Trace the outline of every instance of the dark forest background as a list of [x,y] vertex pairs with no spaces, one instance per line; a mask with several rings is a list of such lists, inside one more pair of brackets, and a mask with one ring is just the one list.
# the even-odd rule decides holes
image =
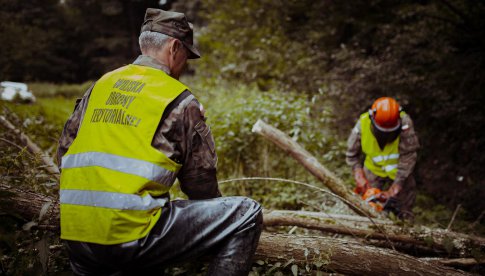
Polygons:
[[0,0],[0,80],[31,82],[77,83],[98,79],[103,73],[133,61],[139,53],[137,41],[145,9],[155,7],[185,12],[196,27],[196,38],[204,58],[190,63],[191,73],[206,81],[216,83],[222,80],[255,85],[263,93],[267,91],[297,92],[322,105],[311,110],[312,116],[317,117],[331,106],[332,126],[338,139],[344,142],[358,115],[367,109],[375,98],[385,95],[396,97],[414,120],[421,144],[416,174],[420,191],[431,195],[437,200],[453,209],[458,203],[464,206],[470,219],[475,219],[485,210],[485,136],[485,94],[483,82],[485,74],[485,0],[426,0],[394,1],[364,0],[357,1],[305,0],[273,1],[267,0],[251,1],[185,1],[109,0],[105,1],[79,0],[32,0],[26,1]]

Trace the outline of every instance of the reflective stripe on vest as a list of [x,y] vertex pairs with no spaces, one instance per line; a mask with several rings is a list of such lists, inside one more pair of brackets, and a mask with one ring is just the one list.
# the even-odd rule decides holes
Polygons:
[[60,190],[60,204],[69,204],[116,209],[123,210],[150,210],[164,206],[167,201],[165,198],[161,199],[155,199],[149,195],[141,196],[129,194],[106,192],[75,190]]
[[[371,128],[371,120],[367,112],[360,115],[361,135],[361,143],[362,151],[365,155],[364,166],[374,174],[381,177],[387,177],[394,180],[396,176],[399,159],[399,144],[400,138],[399,136],[392,142],[385,145],[384,149],[381,149],[378,144],[377,140],[373,134]],[[406,113],[401,112],[401,118]]]
[[397,159],[399,158],[399,154],[391,154],[389,155],[383,155],[372,157],[372,160],[376,163],[392,159]]
[[174,180],[176,175],[175,173],[149,162],[106,153],[96,152],[87,152],[68,155],[62,157],[62,168],[76,168],[92,166],[97,166],[129,174],[133,174],[170,187]]
[[397,169],[398,165],[396,164],[394,165],[387,165],[382,168],[387,172],[390,172],[394,170],[395,169]]
[[60,184],[61,234],[62,239],[102,244],[117,244],[132,241],[145,237],[155,225],[161,214],[161,209],[166,201],[165,197],[174,181],[181,166],[156,149],[151,144],[165,109],[175,98],[188,88],[162,71],[150,67],[135,65],[128,65],[107,74],[97,81],[90,95],[86,110],[76,137],[66,153],[62,158],[62,167]]

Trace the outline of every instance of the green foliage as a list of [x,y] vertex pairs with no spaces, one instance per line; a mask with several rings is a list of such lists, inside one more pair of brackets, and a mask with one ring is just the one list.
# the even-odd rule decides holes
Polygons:
[[[58,97],[52,98],[39,98],[37,104],[24,105],[12,103],[0,102],[0,114],[6,117],[16,128],[25,133],[38,145],[50,155],[55,158],[58,141],[60,135],[64,124],[74,107],[74,101]],[[2,126],[0,126],[0,153],[2,157],[0,160],[0,172],[1,178],[0,183],[7,184],[53,195],[57,192],[52,188],[56,186],[56,180],[53,176],[45,174],[42,168],[44,165],[39,156],[35,156],[29,152],[20,140],[17,134],[7,130]]]
[[[315,93],[323,81],[317,77],[323,68],[321,62],[314,62],[326,55],[314,47],[312,40],[321,36],[320,32],[313,31],[306,36],[297,39],[291,36],[306,33],[299,28],[311,19],[306,17],[321,18],[321,14],[311,12],[318,11],[319,1],[290,1],[282,2],[266,0],[262,1],[212,1],[204,2],[206,10],[201,13],[206,16],[208,25],[202,32],[199,42],[204,52],[211,53],[203,58],[200,73],[213,77],[219,77],[240,80],[247,83],[256,83],[261,90],[267,90],[275,86],[282,88],[286,91],[293,90]],[[292,25],[293,20],[299,21]]]
[[[283,93],[275,91],[260,92],[256,87],[233,84],[226,82],[221,82],[213,87],[203,86],[193,89],[207,111],[208,122],[215,138],[217,154],[219,158],[218,165],[218,175],[219,179],[233,178],[247,176],[260,176],[279,177],[304,181],[314,181],[314,177],[309,174],[301,165],[271,142],[251,131],[253,125],[260,119],[286,133],[319,160],[332,169],[337,169],[345,176],[348,170],[341,157],[344,153],[345,145],[342,141],[336,141],[329,127],[332,123],[332,118],[328,110],[321,106],[317,108],[323,110],[320,114],[312,114],[316,109],[315,104],[304,95],[293,93]],[[225,195],[249,195],[263,203],[265,207],[298,209],[302,207],[302,202],[308,202],[307,193],[300,192],[303,188],[291,184],[265,181],[245,181],[225,184],[221,185]]]
[[[249,86],[224,82],[211,87],[196,87],[194,90],[207,111],[208,122],[211,126],[219,156],[219,166],[223,171],[223,176],[236,175],[283,176],[288,177],[297,176],[297,169],[291,169],[295,163],[288,164],[282,158],[285,154],[278,149],[271,143],[251,131],[253,125],[260,119],[286,133],[294,140],[319,159],[330,161],[343,154],[344,145],[334,139],[331,131],[332,119],[329,110],[324,107],[318,107],[323,111],[315,115],[316,105],[305,96],[292,93],[282,93],[275,91],[270,91],[262,93],[256,88]],[[333,164],[338,167],[344,163]],[[205,92],[197,92],[202,89]]]

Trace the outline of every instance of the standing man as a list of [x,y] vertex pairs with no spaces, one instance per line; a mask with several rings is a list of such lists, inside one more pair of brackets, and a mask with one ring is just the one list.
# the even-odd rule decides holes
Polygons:
[[[59,142],[58,157],[62,169],[60,192],[61,220],[61,236],[66,242],[73,271],[78,275],[116,275],[125,274],[150,275],[163,272],[163,266],[209,254],[214,256],[208,275],[248,275],[262,227],[261,206],[256,202],[246,197],[220,197],[216,175],[217,158],[210,128],[206,125],[202,107],[186,86],[178,81],[189,59],[199,58],[200,54],[193,44],[193,29],[184,14],[156,9],[147,9],[139,40],[142,54],[133,63],[108,73],[99,79],[84,95],[66,124]],[[169,190],[177,177],[188,200],[169,201]]]
[[388,207],[402,219],[412,220],[414,216],[412,210],[416,195],[416,185],[413,175],[419,144],[410,116],[405,113],[394,99],[389,97],[383,97],[376,100],[369,111],[362,114],[353,129],[348,139],[348,148],[346,154],[346,161],[352,168],[354,178],[356,182],[356,193],[363,194],[369,187],[375,187],[384,190],[379,197],[380,201],[389,202]]

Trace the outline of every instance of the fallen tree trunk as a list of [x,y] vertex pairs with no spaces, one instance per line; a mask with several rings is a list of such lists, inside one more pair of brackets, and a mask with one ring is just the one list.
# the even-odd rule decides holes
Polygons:
[[18,135],[19,139],[22,143],[30,152],[36,156],[40,157],[41,161],[45,164],[45,170],[50,173],[54,175],[58,180],[60,172],[57,166],[53,161],[51,157],[47,154],[25,134],[18,129],[7,119],[3,116],[0,116],[0,124],[17,135]]
[[[413,246],[417,248],[421,252],[426,251],[453,256],[470,257],[473,249],[477,249],[485,252],[485,239],[481,237],[467,235],[460,233],[453,232],[442,229],[433,229],[421,226],[417,228],[407,228],[394,225],[385,220],[373,220],[379,227],[374,224],[366,223],[362,221],[363,217],[354,217],[352,221],[350,216],[331,216],[316,212],[302,211],[275,210],[265,212],[264,217],[264,222],[265,226],[297,226],[309,229],[319,230],[325,232],[352,236],[360,238],[391,241],[392,245],[389,244],[385,247],[394,246],[398,248],[401,243],[406,247]],[[383,242],[380,246],[384,246],[387,242]]]
[[322,212],[307,211],[297,210],[299,211],[289,210],[265,210],[265,215],[271,214],[273,216],[279,216],[277,217],[286,216],[297,216],[307,218],[322,220],[326,221],[331,224],[337,224],[354,228],[368,229],[372,229],[376,228],[375,224],[378,224],[379,226],[392,227],[396,227],[396,223],[388,219],[373,218],[372,221],[368,218],[364,216],[349,215],[343,214],[330,214]]
[[351,241],[340,239],[321,237],[299,236],[283,234],[277,234],[263,233],[260,240],[256,254],[256,258],[276,262],[286,263],[290,262],[302,266],[308,266],[308,268],[313,270],[318,269],[351,275],[467,275],[467,273],[440,265],[424,261],[392,250],[362,245]]
[[359,198],[335,175],[324,166],[318,162],[318,160],[287,135],[278,129],[267,124],[260,120],[258,120],[253,126],[252,131],[261,135],[275,144],[289,154],[298,161],[327,187],[334,193],[346,200],[345,202],[348,206],[359,214],[366,215],[374,218],[380,216],[374,209]]
[[3,184],[0,184],[0,213],[10,214],[24,219],[30,221],[38,220],[42,210],[44,214],[40,223],[51,228],[55,228],[59,227],[59,208],[58,201],[48,196]]
[[[356,275],[387,275],[391,274],[408,275],[466,275],[464,272],[429,263],[407,255],[392,250],[363,245],[349,240],[321,237],[313,237],[297,235],[288,235],[263,233],[255,258],[286,263],[290,260],[299,266],[307,266],[312,269],[323,269],[334,272]],[[58,202],[50,197],[26,191],[0,183],[0,212],[9,214],[13,213],[30,221],[36,220],[41,212],[47,214],[37,227],[59,230],[59,207]]]

